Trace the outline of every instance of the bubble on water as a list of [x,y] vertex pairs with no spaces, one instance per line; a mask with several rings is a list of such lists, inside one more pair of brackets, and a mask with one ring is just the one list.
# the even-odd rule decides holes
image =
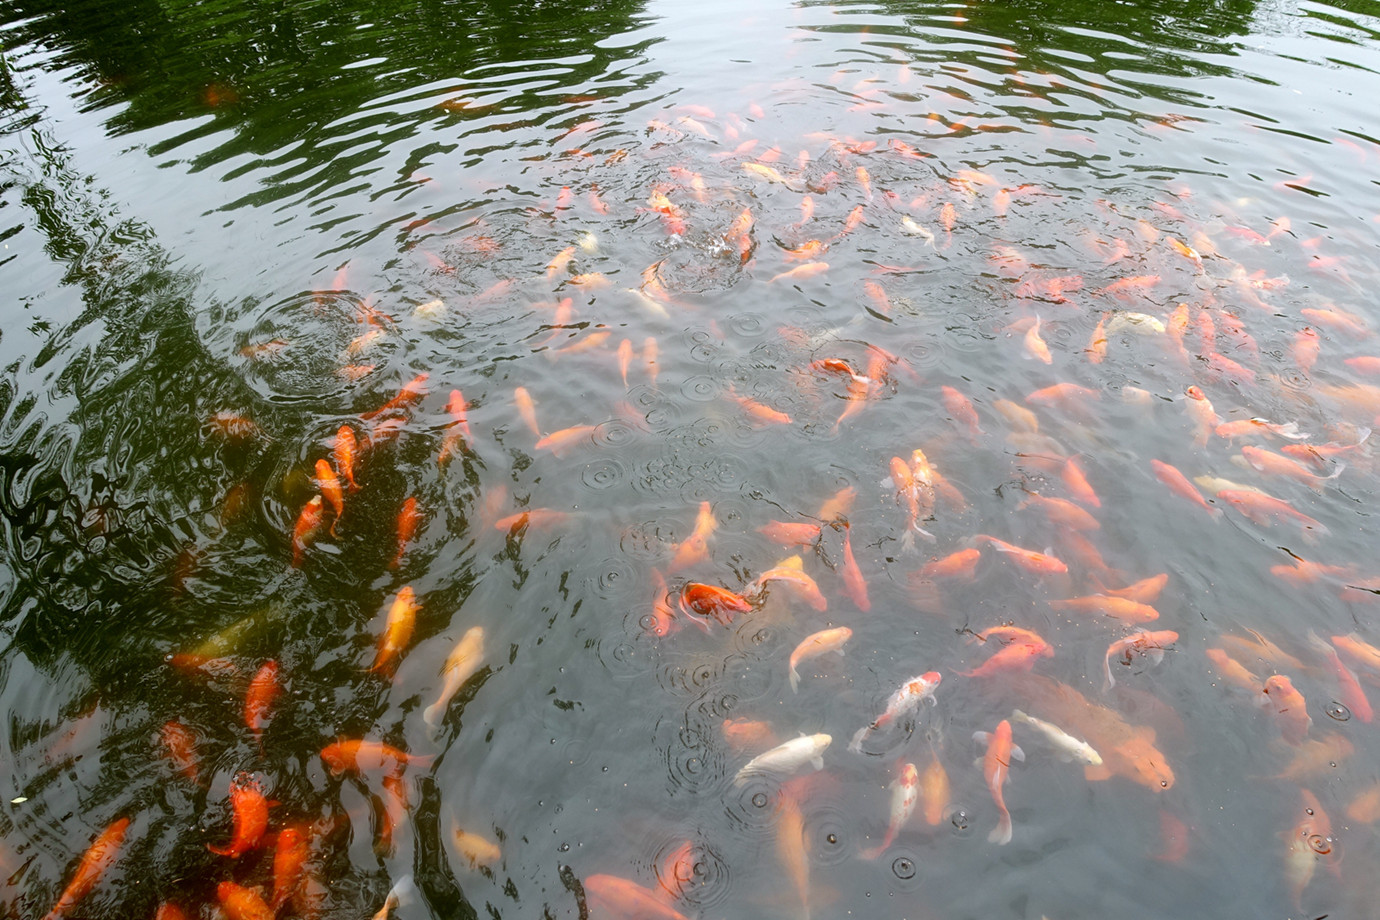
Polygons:
[[914,861],[908,857],[901,856],[893,860],[892,865],[892,872],[898,879],[905,880],[911,879],[915,876],[916,870],[916,866]]
[[570,847],[568,843],[562,842],[558,847],[558,851],[563,853],[569,851]]
[[955,833],[961,836],[965,836],[972,832],[972,822],[970,814],[963,807],[952,807],[948,812],[947,817]]
[[1339,722],[1347,722],[1351,717],[1351,712],[1349,708],[1340,702],[1333,701],[1325,707],[1326,714],[1331,718]]
[[1308,836],[1306,841],[1309,848],[1315,853],[1321,855],[1329,855],[1332,851],[1332,843],[1330,839],[1318,834],[1313,834]]
[[759,792],[753,796],[751,801],[754,807],[761,808],[765,807],[768,802],[768,798],[765,793],[761,793]]

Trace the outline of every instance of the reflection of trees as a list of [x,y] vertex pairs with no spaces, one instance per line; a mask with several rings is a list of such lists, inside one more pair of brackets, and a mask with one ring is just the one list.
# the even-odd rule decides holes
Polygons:
[[[1235,54],[1233,37],[1247,33],[1256,9],[1256,0],[1190,0],[1169,4],[1146,0],[1115,4],[1090,0],[1030,0],[1016,4],[999,0],[972,0],[957,11],[965,18],[958,34],[933,34],[934,15],[950,12],[931,6],[918,10],[913,4],[882,1],[882,9],[908,22],[908,33],[924,35],[938,50],[933,63],[970,62],[982,73],[991,74],[994,66],[990,51],[973,49],[972,34],[1010,46],[1019,54],[1009,65],[1025,73],[1053,73],[1075,92],[1105,103],[1106,95],[1082,89],[1102,80],[1153,98],[1179,103],[1192,95],[1155,80],[1137,80],[1138,74],[1183,77],[1232,73],[1231,67],[1213,62]],[[1043,95],[1042,87],[1030,87],[1029,93]],[[956,46],[952,57],[947,56],[946,44]]]
[[[456,95],[471,95],[464,78],[483,67],[485,79],[510,71],[516,83],[529,62],[563,61],[565,85],[587,87],[637,49],[599,47],[603,39],[632,30],[641,0],[612,0],[574,5],[526,0],[514,3],[485,0],[460,4],[429,0],[375,3],[368,10],[336,2],[201,3],[196,0],[136,0],[118,5],[102,0],[15,0],[10,18],[20,21],[3,38],[11,49],[25,45],[56,50],[51,67],[72,67],[100,87],[86,99],[89,106],[122,105],[107,122],[114,133],[142,130],[222,107],[240,119],[235,140],[204,156],[210,163],[247,151],[263,153],[304,138],[373,99],[435,83],[437,94],[452,80]],[[528,110],[552,104],[542,93],[529,92],[503,98],[503,110]],[[410,118],[452,118],[456,115],[430,108]],[[365,60],[378,60],[373,66],[348,67]],[[404,117],[390,113],[390,124]]]

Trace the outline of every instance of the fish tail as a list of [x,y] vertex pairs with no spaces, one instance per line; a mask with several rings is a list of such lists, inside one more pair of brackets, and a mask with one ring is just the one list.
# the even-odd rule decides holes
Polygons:
[[988,841],[1000,845],[1006,845],[1011,841],[1013,833],[1012,821],[1009,811],[1003,809],[996,827],[989,834]]
[[1104,669],[1106,680],[1105,690],[1111,690],[1115,685],[1115,681],[1110,667],[1111,655],[1108,655],[1104,660]]
[[797,669],[793,666],[791,666],[789,674],[789,682],[793,692],[798,692],[798,686],[800,678]]
[[423,720],[426,725],[434,731],[438,728],[442,717],[444,713],[439,703],[426,707],[423,713]]

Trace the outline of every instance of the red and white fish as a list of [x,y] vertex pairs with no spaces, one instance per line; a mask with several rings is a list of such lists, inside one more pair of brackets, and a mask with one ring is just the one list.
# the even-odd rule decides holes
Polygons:
[[849,751],[860,752],[862,743],[872,732],[883,728],[913,712],[922,702],[935,705],[935,692],[942,679],[940,672],[929,671],[908,680],[888,698],[884,711],[874,721],[857,732],[850,743]]

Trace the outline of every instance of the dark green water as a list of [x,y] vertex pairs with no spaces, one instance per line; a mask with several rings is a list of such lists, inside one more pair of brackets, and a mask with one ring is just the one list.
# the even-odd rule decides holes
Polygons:
[[[10,917],[40,918],[53,908],[98,834],[129,819],[112,861],[64,917],[147,918],[166,902],[211,919],[223,881],[271,892],[278,832],[310,824],[309,899],[288,899],[279,916],[372,917],[402,882],[391,916],[791,918],[1372,917],[1380,732],[1307,633],[1377,644],[1375,465],[1368,441],[1308,467],[1316,481],[1251,466],[1295,440],[1260,428],[1226,438],[1202,427],[1198,386],[1222,422],[1296,423],[1300,444],[1354,446],[1380,416],[1375,299],[1380,275],[1380,6],[1374,3],[507,5],[503,4],[11,3],[0,14],[0,713],[0,904]],[[654,600],[693,581],[739,590],[796,551],[827,609],[774,583],[749,614],[654,636]],[[1022,723],[1004,794],[1015,828],[1007,846],[987,839],[999,816],[973,742],[1020,708],[1090,741],[1116,769],[1091,776]],[[1135,655],[1104,687],[1106,651],[1132,624],[1059,604],[1166,572],[1150,628],[1179,634],[1159,664]],[[343,425],[365,442],[342,516],[295,552],[293,531]],[[1283,499],[1316,524],[1245,513],[1204,485],[1205,510],[1161,483],[1151,460]],[[879,855],[901,766],[939,762],[952,786],[935,826],[918,809]],[[274,803],[260,844],[234,860],[207,850],[231,837],[230,782],[250,772]],[[924,538],[912,535],[890,466],[919,448],[944,478]],[[1037,632],[1051,652],[997,676],[967,675],[992,655],[972,634],[1005,623]],[[734,779],[741,766],[777,743],[828,732],[822,770]],[[943,676],[934,702],[847,750],[901,682],[929,670]],[[1258,680],[1284,674],[1307,702],[1303,738],[1272,695],[1231,685],[1211,649],[1226,650]],[[417,763],[332,775],[321,749],[360,737],[410,751]],[[484,629],[483,665],[428,727],[448,653],[473,626]],[[421,605],[394,670],[370,671],[393,599],[409,586]],[[793,693],[787,659],[808,634],[849,626],[846,654],[807,661]],[[279,687],[260,741],[245,723],[250,680],[273,660]],[[784,549],[758,531],[772,521],[829,523],[810,545]],[[1067,573],[1030,572],[979,534],[1059,557]],[[921,573],[930,561],[970,547],[981,551],[971,580]],[[180,773],[162,738],[172,722],[193,735],[198,778]],[[1079,534],[1026,493],[1079,502],[1099,526]],[[714,520],[702,559],[676,563],[705,502]],[[619,906],[605,876],[658,892],[658,908]],[[518,405],[529,393],[541,435],[579,427],[561,452],[539,446]],[[498,856],[473,866],[454,841],[456,826],[498,845]],[[399,513],[412,498],[422,515],[397,564]],[[845,580],[844,522],[869,601]],[[462,391],[472,437],[457,442],[450,391]],[[969,432],[944,387],[972,401],[981,431]],[[1063,475],[1074,456],[1099,499],[1096,506]],[[1378,678],[1341,643],[1344,661],[1372,694]],[[375,414],[424,373],[419,400]],[[566,517],[496,528],[524,508]],[[1052,401],[1030,394],[1059,383],[1087,389]],[[810,362],[849,361],[861,383]],[[850,487],[856,496],[838,517],[824,505]],[[726,721],[765,723],[741,741]]]

